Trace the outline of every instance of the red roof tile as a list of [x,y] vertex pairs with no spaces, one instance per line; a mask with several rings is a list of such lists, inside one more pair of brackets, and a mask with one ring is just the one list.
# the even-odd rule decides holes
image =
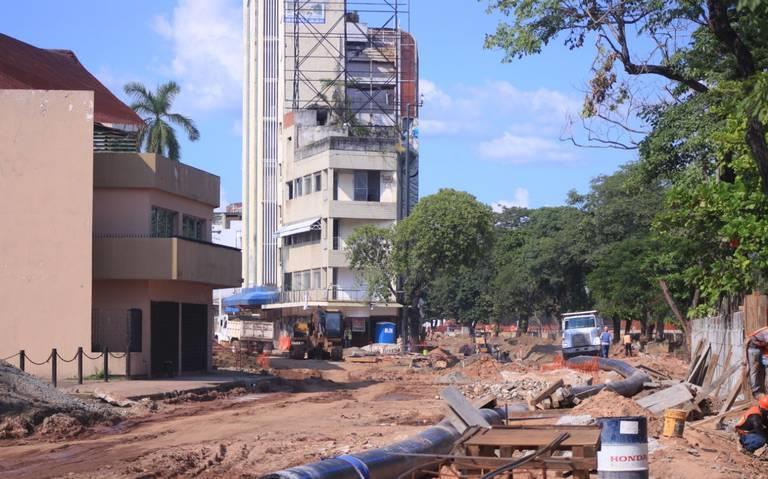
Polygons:
[[72,51],[41,49],[0,33],[0,89],[75,90],[89,90],[94,92],[94,118],[96,122],[111,124],[144,125],[143,121],[131,108],[121,101],[83,66]]

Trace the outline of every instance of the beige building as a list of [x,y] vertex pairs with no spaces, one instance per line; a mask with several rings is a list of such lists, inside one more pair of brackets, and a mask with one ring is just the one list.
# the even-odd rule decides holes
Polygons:
[[397,27],[405,23],[407,12],[387,0],[366,1],[342,0],[287,2],[274,0],[246,0],[244,17],[245,63],[243,117],[243,233],[244,287],[278,287],[279,302],[263,305],[268,317],[281,319],[282,333],[293,334],[295,325],[317,323],[321,329],[324,313],[341,312],[342,329],[351,328],[355,345],[373,341],[376,322],[397,322],[400,306],[391,298],[372,298],[346,262],[345,241],[355,228],[369,223],[387,227],[406,215],[418,199],[418,157],[415,130],[418,114],[418,57],[414,37]]
[[[0,200],[4,206],[0,218],[7,227],[0,232],[0,327],[0,359],[25,350],[27,371],[50,376],[51,365],[33,366],[51,354],[53,347],[64,360],[72,359],[80,346],[91,357],[108,348],[115,356],[109,361],[112,374],[150,375],[209,369],[212,334],[211,289],[240,285],[240,250],[212,244],[210,224],[219,200],[219,177],[154,154],[137,154],[136,132],[144,123],[131,109],[121,102],[81,65],[71,51],[38,49],[0,33],[0,163]],[[76,372],[76,362],[58,362],[59,379],[72,378]],[[103,361],[85,359],[84,374],[96,374],[103,366]]]

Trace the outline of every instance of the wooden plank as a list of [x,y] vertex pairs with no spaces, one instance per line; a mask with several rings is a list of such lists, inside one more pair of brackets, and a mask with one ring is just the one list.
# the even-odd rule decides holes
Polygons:
[[534,410],[536,405],[544,399],[548,397],[554,393],[558,389],[564,386],[564,380],[561,378],[532,399],[528,401],[529,410]]
[[703,368],[711,348],[711,344],[706,344],[702,352],[697,359],[694,364],[690,374],[686,378],[686,382],[700,385],[696,380],[700,375],[702,367]]
[[[732,355],[732,349],[731,345],[728,345],[726,351],[725,358],[722,364],[723,364],[723,372],[725,372],[725,369],[730,366]],[[719,397],[720,389],[721,391],[722,386],[719,386],[714,392],[714,397]]]
[[743,380],[743,376],[734,386],[729,393],[725,401],[721,407],[719,413],[721,415],[729,411],[733,405],[736,399],[740,392]]
[[447,402],[450,408],[462,421],[467,427],[474,426],[479,426],[489,428],[490,424],[486,420],[480,413],[478,409],[473,406],[463,395],[459,390],[454,387],[447,387],[441,391],[440,395],[443,400]]
[[745,410],[752,406],[751,402],[748,402],[740,406],[735,407],[723,413],[713,416],[704,419],[696,422],[691,423],[691,426],[698,427],[715,422],[718,423],[725,417],[731,414],[734,414]]
[[704,345],[705,340],[699,340],[696,346],[693,351],[691,358],[691,362],[687,371],[685,375],[685,379],[687,380],[693,372],[693,368],[700,356],[702,351],[701,351]]
[[723,373],[715,382],[708,386],[704,388],[701,393],[697,395],[696,402],[697,404],[709,396],[713,393],[715,389],[719,388],[725,380],[729,379],[732,375],[736,373],[742,366],[739,364],[735,364]]
[[665,410],[669,408],[673,408],[689,402],[693,397],[686,385],[682,383],[657,392],[635,401],[639,405],[655,414],[661,414]]
[[656,376],[661,379],[668,379],[666,380],[673,379],[669,375],[662,372],[641,364],[637,366],[637,367],[646,371],[651,374],[651,375]]
[[497,406],[497,400],[496,396],[492,394],[487,395],[483,396],[472,401],[472,405],[478,409],[489,408],[493,408]]
[[702,382],[702,386],[706,387],[712,383],[713,378],[715,370],[718,364],[719,358],[720,358],[719,354],[713,351],[708,365],[706,373]]
[[589,446],[596,447],[600,436],[600,429],[596,427],[581,428],[577,427],[557,426],[544,429],[522,428],[518,429],[500,428],[487,429],[481,431],[464,442],[465,446],[484,446],[511,447],[519,449],[537,449],[550,443],[558,436],[567,431],[570,435],[557,449],[581,446]]
[[768,296],[754,293],[745,297],[744,325],[745,339],[752,333],[757,330],[768,325]]

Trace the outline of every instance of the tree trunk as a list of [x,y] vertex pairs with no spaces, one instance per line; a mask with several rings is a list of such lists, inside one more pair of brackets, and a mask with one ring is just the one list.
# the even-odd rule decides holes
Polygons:
[[656,323],[656,337],[657,341],[661,342],[664,341],[665,335],[665,330],[664,332],[665,324],[663,316],[661,316],[657,318]]
[[626,319],[625,328],[625,333],[623,334],[631,334],[632,319]]
[[613,342],[615,343],[619,341],[619,337],[621,333],[621,321],[618,317],[614,317],[612,318],[613,324]]
[[[679,322],[683,331],[683,342],[687,356],[690,358],[691,353],[690,348],[690,331],[689,324],[686,318],[682,315],[670,293],[666,281],[660,278],[659,283],[662,290],[665,300],[671,309],[676,318]],[[698,301],[698,289],[694,295],[694,301]]]

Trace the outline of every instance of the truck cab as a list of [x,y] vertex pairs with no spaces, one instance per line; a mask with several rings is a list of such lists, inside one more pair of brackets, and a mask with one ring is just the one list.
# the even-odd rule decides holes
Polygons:
[[581,355],[599,355],[600,349],[600,337],[603,327],[603,321],[596,310],[588,311],[566,313],[562,315],[562,329],[563,333],[562,342],[562,354],[564,359],[574,356]]

